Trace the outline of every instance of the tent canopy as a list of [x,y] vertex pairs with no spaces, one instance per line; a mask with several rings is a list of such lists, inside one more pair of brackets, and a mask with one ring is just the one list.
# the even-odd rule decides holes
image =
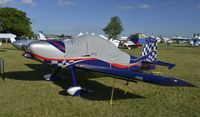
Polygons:
[[8,39],[12,38],[16,38],[16,35],[9,33],[0,33],[0,38],[7,38],[5,39],[10,38]]

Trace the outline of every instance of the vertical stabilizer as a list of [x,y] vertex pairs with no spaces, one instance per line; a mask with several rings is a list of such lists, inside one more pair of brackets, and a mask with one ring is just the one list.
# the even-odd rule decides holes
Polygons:
[[156,39],[152,38],[148,38],[146,41],[145,47],[144,48],[142,52],[142,61],[151,62],[152,62],[156,61],[157,57],[157,43]]
[[10,38],[11,43],[15,42],[17,40],[13,37]]
[[46,39],[42,31],[39,31],[39,40],[46,40]]

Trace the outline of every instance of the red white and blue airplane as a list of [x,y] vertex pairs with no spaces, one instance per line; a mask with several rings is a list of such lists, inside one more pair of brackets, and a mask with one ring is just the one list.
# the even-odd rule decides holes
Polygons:
[[96,36],[92,35],[84,35],[74,39],[65,41],[61,40],[40,40],[29,43],[24,49],[25,53],[22,55],[25,57],[37,60],[43,63],[53,65],[54,69],[51,75],[49,76],[50,80],[55,80],[59,78],[59,72],[60,68],[64,68],[68,67],[70,69],[73,83],[74,86],[70,87],[67,91],[70,95],[80,95],[82,88],[78,85],[75,72],[76,68],[80,68],[94,71],[112,75],[119,76],[124,80],[136,82],[137,81],[141,81],[155,84],[165,86],[181,86],[194,87],[194,85],[185,81],[179,79],[162,76],[151,74],[140,72],[143,70],[152,70],[156,68],[156,65],[166,66],[170,69],[176,65],[173,64],[157,60],[157,44],[155,39],[151,38],[146,40],[146,44],[142,52],[142,56],[137,58],[137,57],[128,54],[122,51],[116,47],[108,41]]

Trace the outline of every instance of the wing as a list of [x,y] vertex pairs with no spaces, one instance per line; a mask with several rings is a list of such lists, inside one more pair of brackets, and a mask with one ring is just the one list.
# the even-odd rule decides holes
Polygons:
[[82,62],[84,63],[78,63],[74,64],[76,67],[86,69],[103,73],[110,74],[123,77],[128,79],[129,78],[133,80],[137,80],[149,83],[165,86],[182,86],[195,87],[194,85],[185,81],[174,78],[164,77],[165,76],[160,76],[149,74],[138,72],[133,72],[129,70],[120,69],[112,68],[107,67],[99,65],[93,65],[92,63],[88,63]]

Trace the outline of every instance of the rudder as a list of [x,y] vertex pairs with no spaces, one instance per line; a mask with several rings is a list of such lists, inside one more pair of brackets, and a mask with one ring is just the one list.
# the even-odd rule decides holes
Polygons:
[[157,57],[157,43],[156,39],[150,37],[150,38],[147,39],[146,42],[145,46],[142,52],[142,56],[143,60],[141,61],[152,62],[156,61]]

